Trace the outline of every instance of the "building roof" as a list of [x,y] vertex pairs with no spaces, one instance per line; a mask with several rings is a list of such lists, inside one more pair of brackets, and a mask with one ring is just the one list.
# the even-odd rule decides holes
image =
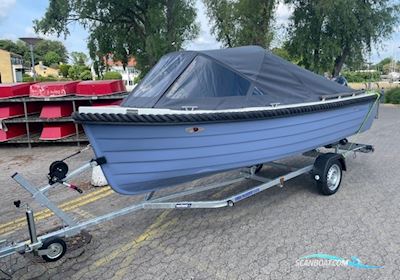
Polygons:
[[[119,60],[114,61],[113,59],[113,55],[111,54],[109,54],[108,57],[104,57],[104,63],[110,67],[115,66],[123,66],[123,63]],[[137,63],[135,58],[134,57],[130,57],[127,64],[128,67],[135,67]]]
[[17,54],[3,49],[0,49],[0,51],[9,53],[10,55],[17,56],[21,58],[22,58],[22,55]]

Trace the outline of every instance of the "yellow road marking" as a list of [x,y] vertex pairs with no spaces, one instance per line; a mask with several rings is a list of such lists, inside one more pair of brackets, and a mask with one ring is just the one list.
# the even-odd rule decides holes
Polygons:
[[172,211],[170,210],[166,211],[165,211],[159,216],[158,216],[154,223],[150,226],[139,236],[133,240],[125,244],[124,246],[120,247],[112,252],[108,255],[97,260],[94,264],[95,267],[98,267],[107,263],[111,261],[117,257],[122,253],[127,251],[131,249],[155,234],[159,230],[157,229],[163,222],[163,221],[167,215]]
[[[82,278],[85,274],[95,270],[99,267],[113,260],[122,254],[128,252],[126,251],[137,249],[142,242],[156,235],[160,231],[166,227],[172,224],[177,222],[177,219],[173,219],[166,223],[163,223],[163,221],[167,215],[172,211],[168,210],[160,214],[157,218],[154,223],[149,226],[142,234],[133,240],[120,247],[116,249],[110,253],[106,252],[107,255],[97,260],[89,266],[79,271],[75,274],[73,276],[74,279],[78,279]],[[128,257],[133,258],[133,251]]]
[[[157,234],[178,221],[178,219],[176,218],[165,223],[163,223],[163,219],[168,215],[170,211],[165,212],[157,218],[156,222],[149,228],[149,230],[144,233],[136,239],[125,245],[122,249],[126,251],[130,251],[129,253],[122,261],[119,265],[120,269],[116,272],[112,279],[113,280],[121,280],[125,279],[125,276],[128,272],[130,265],[136,256],[135,254],[136,250],[140,247],[141,243],[146,240],[157,235]],[[164,216],[163,214],[166,213]]]
[[[79,207],[90,203],[114,193],[109,186],[104,188],[100,189],[81,196],[73,200],[63,203],[59,206],[63,211],[67,211],[75,209]],[[14,220],[10,222],[6,223],[0,225],[0,234],[10,233],[26,225],[26,217],[22,217]],[[48,209],[43,209],[45,210],[40,211],[35,214],[35,220],[38,221],[48,218],[54,215],[54,213]]]
[[[135,256],[134,251],[139,248],[140,242],[144,241],[150,237],[155,236],[156,234],[172,224],[177,221],[177,218],[166,223],[162,224],[163,220],[171,210],[164,212],[160,215],[152,226],[136,239],[126,244],[122,247],[114,251],[112,254],[116,254],[116,256],[113,255],[111,260],[101,261],[97,261],[98,265],[102,265],[113,259],[118,255],[123,252],[130,250],[130,254],[125,257],[119,265],[120,269],[114,274],[112,280],[121,280],[125,279],[125,275],[127,274],[131,264]],[[210,196],[211,198],[215,198],[223,192],[222,190],[215,193]]]
[[73,212],[84,218],[89,219],[95,217],[94,215],[82,209],[78,208],[71,211]]

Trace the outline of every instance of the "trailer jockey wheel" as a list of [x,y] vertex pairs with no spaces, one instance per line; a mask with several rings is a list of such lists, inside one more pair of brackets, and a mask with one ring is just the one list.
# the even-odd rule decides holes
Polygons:
[[65,241],[60,238],[56,237],[51,238],[47,239],[43,242],[43,244],[39,251],[45,250],[44,254],[41,254],[42,258],[47,262],[54,262],[62,258],[66,252],[67,248]]

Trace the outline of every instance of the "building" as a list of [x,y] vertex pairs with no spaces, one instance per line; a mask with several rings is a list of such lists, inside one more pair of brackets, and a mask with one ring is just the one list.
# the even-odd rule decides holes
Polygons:
[[140,73],[135,67],[136,65],[136,61],[134,57],[131,57],[128,62],[124,69],[123,65],[121,61],[114,61],[112,57],[112,55],[109,55],[107,59],[105,57],[104,60],[106,65],[108,69],[108,71],[112,71],[120,73],[127,89],[129,91],[133,89],[135,85],[134,81],[135,79]]
[[0,49],[0,83],[11,83],[22,82],[23,72],[23,60],[22,56],[5,50]]
[[48,76],[55,77],[59,77],[59,70],[43,65],[42,61],[40,61],[39,64],[35,65],[35,69],[36,75],[44,77],[50,77]]

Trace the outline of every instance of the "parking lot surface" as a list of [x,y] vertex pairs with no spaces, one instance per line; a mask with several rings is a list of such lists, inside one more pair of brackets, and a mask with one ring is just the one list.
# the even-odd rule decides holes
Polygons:
[[[303,175],[286,183],[283,188],[272,188],[227,208],[214,209],[166,210],[144,210],[91,228],[81,236],[68,240],[69,250],[61,260],[53,263],[45,263],[40,257],[15,255],[0,260],[0,279],[342,279],[400,279],[400,107],[384,106],[370,131],[349,139],[353,141],[374,145],[375,153],[347,157],[348,170],[344,175],[340,190],[334,196],[324,196],[319,194],[310,175]],[[36,185],[45,183],[49,164],[70,154],[79,148],[71,146],[36,147],[32,148],[0,146],[0,239],[23,240],[28,238],[23,211],[15,208],[11,202],[18,199],[31,205],[37,214],[38,230],[42,233],[61,224],[56,218],[32,201],[29,195],[9,177],[17,170]],[[117,195],[109,187],[95,188],[90,186],[90,172],[73,181],[81,186],[85,193],[81,195],[71,190],[59,188],[52,192],[51,197],[78,220],[83,220],[139,201],[144,198]],[[381,267],[368,269],[351,266],[305,266],[300,257],[318,253],[341,257],[349,260],[356,256],[363,264]],[[255,182],[246,182],[208,193],[196,198],[218,198],[230,193],[252,186]],[[222,180],[238,175],[238,170],[198,180],[183,187],[189,187]],[[89,151],[67,161],[71,168],[77,167],[93,156]],[[310,158],[295,157],[282,162],[298,167],[310,162]],[[267,176],[280,174],[281,170],[265,166],[259,174]]]

